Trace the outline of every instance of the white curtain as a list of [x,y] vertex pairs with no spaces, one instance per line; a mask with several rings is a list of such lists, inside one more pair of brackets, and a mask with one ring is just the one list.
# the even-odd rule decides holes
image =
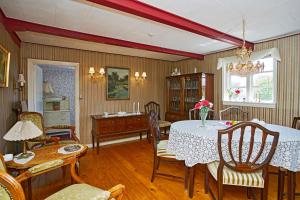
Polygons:
[[[270,49],[266,49],[261,51],[253,52],[251,55],[250,60],[254,61],[265,58],[272,57],[278,61],[282,61],[281,60],[279,53],[279,50],[276,48],[272,48]],[[233,63],[237,63],[238,61],[238,60],[237,56],[232,56],[230,57],[219,58],[218,60],[217,70],[218,68],[218,70],[222,68],[222,67],[226,67],[228,64]]]

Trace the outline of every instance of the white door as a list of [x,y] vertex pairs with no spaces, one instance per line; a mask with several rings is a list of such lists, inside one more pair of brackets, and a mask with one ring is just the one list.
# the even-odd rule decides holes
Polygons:
[[43,76],[42,69],[37,65],[32,65],[28,67],[28,111],[34,111],[43,114]]
[[40,113],[43,114],[43,72],[42,68],[37,65],[35,65],[35,83],[35,111]]

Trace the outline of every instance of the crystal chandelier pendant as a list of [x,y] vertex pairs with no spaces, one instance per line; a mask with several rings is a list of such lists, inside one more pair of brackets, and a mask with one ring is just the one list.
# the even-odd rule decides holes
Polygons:
[[245,75],[262,72],[264,68],[264,64],[259,62],[258,60],[256,64],[254,64],[250,59],[252,53],[252,49],[251,48],[247,49],[245,45],[245,20],[243,20],[243,43],[242,47],[237,49],[236,54],[236,55],[238,59],[238,63],[236,64],[231,63],[227,65],[227,70],[232,73],[235,74],[241,75]]

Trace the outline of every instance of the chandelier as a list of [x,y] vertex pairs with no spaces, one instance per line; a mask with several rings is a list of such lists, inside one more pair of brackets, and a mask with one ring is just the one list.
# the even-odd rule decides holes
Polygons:
[[264,68],[264,63],[260,63],[260,61],[258,61],[255,63],[253,63],[250,59],[252,52],[251,48],[247,49],[245,45],[245,20],[243,20],[243,44],[241,48],[237,49],[236,54],[236,55],[238,59],[238,63],[234,64],[232,63],[228,64],[227,68],[229,72],[236,74],[242,75],[246,75],[256,73],[262,72]]

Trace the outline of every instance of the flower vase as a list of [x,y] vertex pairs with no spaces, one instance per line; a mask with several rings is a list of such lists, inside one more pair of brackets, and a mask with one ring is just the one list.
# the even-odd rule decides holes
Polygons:
[[200,108],[199,116],[200,114],[201,122],[201,126],[203,126],[204,128],[206,121],[206,120],[208,113],[208,109],[209,108],[205,107],[201,109]]

